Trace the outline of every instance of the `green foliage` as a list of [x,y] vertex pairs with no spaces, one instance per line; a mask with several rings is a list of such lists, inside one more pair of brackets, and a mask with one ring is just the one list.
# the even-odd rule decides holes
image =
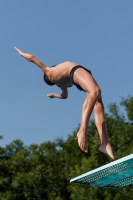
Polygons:
[[[89,125],[89,130],[88,134],[89,138],[89,153],[87,154],[80,150],[77,143],[77,136],[76,136],[79,126],[70,136],[69,134],[66,141],[58,139],[53,142],[45,142],[39,145],[33,144],[27,147],[19,140],[15,140],[4,148],[0,147],[0,200],[72,200],[107,200],[132,199],[133,190],[132,185],[126,187],[118,190],[109,189],[93,187],[87,187],[79,185],[70,184],[70,179],[101,166],[112,161],[108,156],[98,151],[99,145],[99,138],[93,119]],[[121,105],[124,106],[126,112],[126,116],[120,113],[118,105],[112,103],[109,107],[109,111],[106,115],[107,127],[110,140],[112,146],[115,154],[115,158],[118,159],[132,153],[133,151],[133,97],[129,97],[126,99],[122,99]]]
[[132,121],[133,123],[133,96],[130,96],[126,99],[122,98],[121,105],[123,105],[124,106],[127,113],[128,119]]

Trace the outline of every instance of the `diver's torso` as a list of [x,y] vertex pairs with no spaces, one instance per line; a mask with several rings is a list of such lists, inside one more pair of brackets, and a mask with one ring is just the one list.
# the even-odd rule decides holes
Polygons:
[[57,65],[54,67],[48,69],[47,75],[50,81],[54,83],[59,87],[71,87],[73,85],[70,79],[70,73],[71,69],[77,65],[77,64],[73,62],[67,61],[68,62],[64,62],[58,65]]

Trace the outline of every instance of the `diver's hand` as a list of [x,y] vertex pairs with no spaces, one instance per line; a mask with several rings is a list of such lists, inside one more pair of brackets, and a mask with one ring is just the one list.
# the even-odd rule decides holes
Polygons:
[[46,95],[50,98],[55,98],[54,93],[50,93],[52,94],[48,94]]
[[15,47],[14,46],[15,49],[19,54],[30,62],[33,62],[39,66],[40,66],[38,60],[35,58],[36,57],[31,54],[22,52],[21,50]]
[[15,47],[14,47],[17,52],[22,56],[22,54],[23,52],[17,48]]

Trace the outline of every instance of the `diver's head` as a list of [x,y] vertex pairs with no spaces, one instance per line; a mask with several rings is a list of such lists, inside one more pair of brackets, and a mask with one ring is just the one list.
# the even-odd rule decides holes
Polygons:
[[[47,76],[48,75],[44,74],[44,77],[43,77],[46,84],[50,85],[51,86],[55,85],[55,83],[51,82]],[[53,65],[49,68],[55,67],[57,65]]]
[[48,78],[46,74],[44,74],[44,80],[46,84],[50,85],[51,86],[56,84],[52,82],[48,79]]

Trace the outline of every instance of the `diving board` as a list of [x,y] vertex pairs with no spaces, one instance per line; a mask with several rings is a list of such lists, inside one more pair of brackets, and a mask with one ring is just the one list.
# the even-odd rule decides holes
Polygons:
[[84,185],[101,187],[112,188],[116,189],[121,188],[133,183],[133,154],[131,154],[127,156],[117,160],[91,171],[81,175],[77,177],[70,180],[71,183]]

